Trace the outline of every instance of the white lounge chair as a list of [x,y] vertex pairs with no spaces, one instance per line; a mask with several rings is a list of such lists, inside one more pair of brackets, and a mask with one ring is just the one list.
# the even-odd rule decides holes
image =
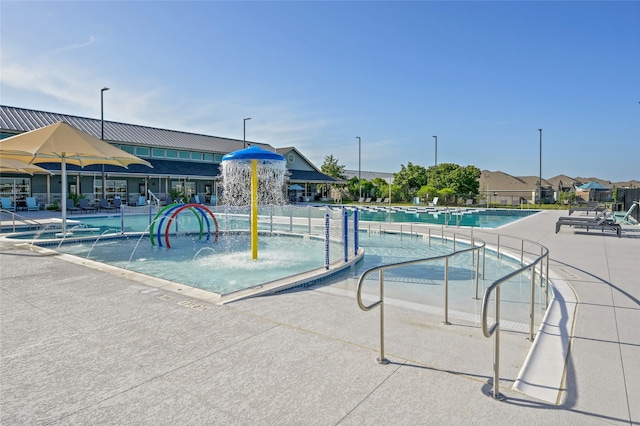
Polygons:
[[433,207],[437,206],[439,199],[439,197],[434,197],[431,202],[429,202],[428,206]]

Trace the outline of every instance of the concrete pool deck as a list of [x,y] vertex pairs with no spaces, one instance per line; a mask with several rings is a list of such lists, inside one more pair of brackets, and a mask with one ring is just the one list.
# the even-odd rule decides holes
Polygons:
[[131,280],[125,275],[93,269],[21,247],[12,242],[0,242],[0,425],[46,424],[291,424],[347,425],[364,424],[640,424],[640,227],[625,227],[622,238],[598,231],[578,232],[568,227],[555,234],[555,221],[567,212],[546,211],[496,230],[476,230],[476,235],[489,243],[498,233],[540,242],[550,249],[550,269],[576,291],[577,305],[563,388],[557,406],[511,390],[531,346],[527,333],[502,331],[500,390],[507,398],[503,403],[484,395],[493,374],[493,339],[485,339],[477,323],[455,319],[450,326],[441,325],[442,318],[425,311],[390,305],[385,306],[385,355],[392,363],[381,366],[374,361],[379,351],[379,311],[362,312],[353,297],[332,291],[330,286],[319,286],[275,295],[242,300],[221,306]]

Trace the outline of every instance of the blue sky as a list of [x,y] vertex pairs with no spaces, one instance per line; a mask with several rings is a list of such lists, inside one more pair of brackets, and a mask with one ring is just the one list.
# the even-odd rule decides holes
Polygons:
[[362,140],[362,170],[396,172],[409,162],[427,167],[435,163],[434,135],[438,135],[438,163],[453,163],[522,176],[539,175],[539,128],[543,128],[542,174],[545,179],[564,174],[573,177],[595,177],[616,182],[640,178],[640,2],[326,2],[292,1],[222,2],[86,1],[0,2],[0,103],[6,105],[100,118],[100,88],[109,87],[104,99],[105,119],[239,139],[243,137],[243,118],[251,117],[246,126],[247,139],[268,143],[276,147],[294,146],[319,167],[330,154],[348,169],[358,169],[358,135]]

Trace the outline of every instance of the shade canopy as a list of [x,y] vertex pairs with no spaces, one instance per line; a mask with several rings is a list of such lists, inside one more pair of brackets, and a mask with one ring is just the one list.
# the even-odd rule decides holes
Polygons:
[[126,167],[131,164],[142,164],[152,167],[150,163],[109,144],[64,122],[60,122],[1,140],[0,141],[0,157],[22,161],[28,164],[52,162],[61,164],[62,189],[61,194],[62,228],[62,235],[66,236],[66,209],[67,187],[66,164],[74,164],[82,167],[93,164],[106,164]]
[[609,190],[610,188],[600,184],[599,183],[594,181],[591,181],[583,185],[579,186],[578,185],[578,189],[587,190]]
[[252,146],[245,149],[229,153],[223,156],[222,161],[239,160],[261,160],[280,161],[284,162],[285,158],[281,155],[275,152],[269,151],[256,146]]
[[294,184],[289,186],[289,190],[297,191],[301,191],[305,189],[304,188],[297,184]]
[[34,173],[53,174],[53,173],[43,168],[33,164],[29,164],[19,160],[7,158],[0,157],[0,173],[23,173],[33,175]]

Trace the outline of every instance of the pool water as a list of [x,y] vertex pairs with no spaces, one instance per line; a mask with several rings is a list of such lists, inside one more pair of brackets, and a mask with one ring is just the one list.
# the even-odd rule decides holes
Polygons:
[[[361,236],[359,245],[366,249],[363,261],[359,262],[353,270],[331,281],[331,287],[352,291],[356,289],[358,279],[364,271],[380,265],[435,256],[453,252],[453,241],[432,237],[430,241],[421,235],[375,234]],[[449,309],[461,312],[479,315],[481,308],[481,299],[485,288],[497,279],[521,267],[519,261],[503,255],[498,258],[493,250],[486,250],[484,272],[481,263],[479,270],[481,276],[478,282],[478,295],[480,299],[476,299],[475,278],[476,266],[469,253],[451,257],[448,266],[449,292]],[[445,260],[440,260],[386,270],[384,274],[385,288],[385,298],[410,302],[421,305],[444,308],[445,277]],[[501,287],[501,316],[506,320],[526,324],[529,320],[529,312],[527,308],[531,297],[531,273],[526,272],[504,283]],[[363,292],[375,295],[379,294],[379,274],[371,274],[365,280]],[[539,321],[544,311],[544,288],[535,288],[536,320]],[[457,241],[456,250],[468,248],[468,244]]]
[[[246,233],[222,233],[217,241],[200,239],[195,235],[171,236],[171,248],[151,244],[146,233],[139,237],[111,239],[106,238],[96,243],[89,241],[79,243],[63,244],[56,250],[66,253],[194,287],[220,294],[225,294],[311,270],[324,267],[324,241],[320,239],[278,235],[260,235],[258,242],[258,259],[252,261],[250,235]],[[329,244],[332,261],[339,259],[343,249],[341,244],[336,242]]]
[[359,211],[360,220],[364,221],[385,222],[400,222],[469,227],[496,228],[513,222],[539,212],[535,210],[483,209],[485,210],[467,209],[430,209],[426,208],[416,209],[408,208],[391,210],[383,208],[374,209],[366,208]]
[[[220,234],[217,240],[211,235],[200,238],[197,215],[181,214],[171,225],[171,248],[161,247],[163,239],[152,244],[149,235],[149,215],[114,215],[74,218],[82,220],[82,226],[94,229],[94,236],[75,243],[55,245],[60,251],[223,295],[325,266],[323,238],[300,237],[312,230],[310,225],[293,224],[291,217],[303,219],[321,216],[329,209],[285,209],[286,213],[273,222],[261,216],[258,260],[252,260],[247,216],[216,213]],[[374,266],[441,255],[453,251],[452,243],[434,237],[430,239],[417,234],[403,235],[369,232],[371,225],[361,223],[360,245],[365,251],[364,259],[350,269],[326,281],[338,288],[355,289],[355,282],[364,271]],[[385,292],[387,297],[432,306],[444,306],[444,260],[390,270],[385,273]],[[449,263],[449,307],[462,312],[478,313],[480,301],[475,298],[475,265],[468,254],[452,258]],[[530,275],[523,274],[503,287],[502,315],[514,321],[528,322],[528,316],[521,318],[522,305],[530,300]],[[497,227],[537,212],[536,211],[510,210],[500,211],[496,209],[481,213],[468,213],[457,216],[460,226]],[[519,263],[504,257],[497,259],[492,251],[487,250],[485,273],[479,284],[478,295],[482,295],[485,286],[519,267]],[[442,219],[428,212],[397,211],[393,213],[377,211],[360,211],[360,220],[365,221],[416,222],[420,219]],[[332,220],[334,224],[331,231],[330,262],[339,261],[344,255],[343,243],[338,242],[342,221]],[[367,279],[365,292],[377,294],[378,279],[374,274]],[[122,226],[127,234],[115,239],[109,239],[108,234],[119,234]],[[341,217],[341,209],[333,209],[333,220]],[[301,235],[279,235],[277,231],[295,232]],[[353,237],[349,235],[349,251],[353,252]],[[458,241],[457,249],[463,248],[464,243]],[[210,223],[211,231],[215,232],[215,225]]]

